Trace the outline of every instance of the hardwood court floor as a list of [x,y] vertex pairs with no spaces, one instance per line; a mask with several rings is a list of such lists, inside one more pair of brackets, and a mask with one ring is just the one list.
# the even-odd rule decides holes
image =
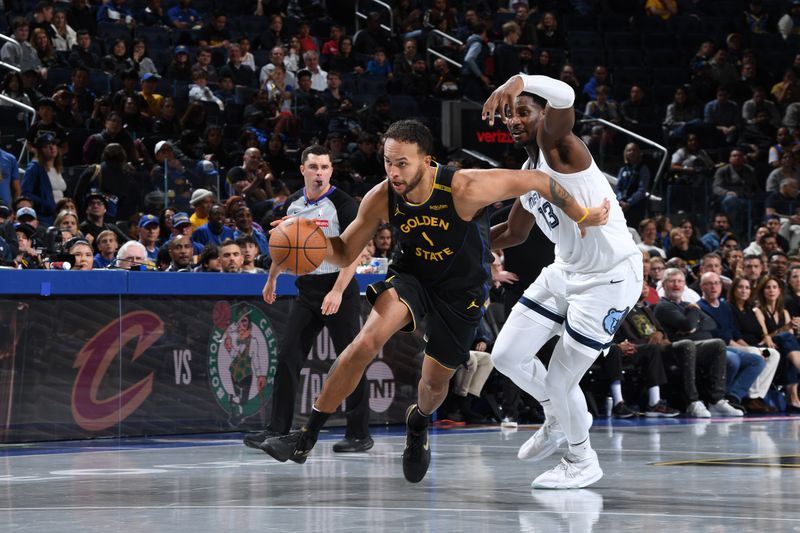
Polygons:
[[261,452],[244,447],[236,434],[166,438],[109,440],[8,446],[0,447],[0,531],[23,532],[242,532],[498,532],[725,531],[800,531],[800,452],[798,442],[800,419],[775,417],[727,421],[597,421],[590,434],[606,476],[591,488],[575,491],[531,491],[530,482],[540,472],[556,464],[559,454],[535,465],[518,461],[515,451],[532,434],[533,426],[506,433],[495,427],[435,431],[432,435],[433,462],[427,477],[416,486],[403,480],[400,463],[403,441],[402,428],[374,429],[376,447],[364,454],[334,455],[329,446],[337,431],[326,434],[305,465],[279,464]]

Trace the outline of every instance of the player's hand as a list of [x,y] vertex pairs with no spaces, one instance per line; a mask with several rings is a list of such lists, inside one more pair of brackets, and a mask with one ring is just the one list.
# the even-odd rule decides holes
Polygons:
[[276,278],[269,276],[262,291],[262,295],[263,299],[267,304],[271,304],[275,302],[276,298]]
[[495,287],[499,288],[501,284],[512,284],[520,280],[515,273],[504,270],[501,270],[496,272],[493,271],[492,278],[494,282]]
[[342,297],[342,293],[339,291],[334,289],[327,293],[322,303],[321,309],[322,315],[332,315],[338,312],[341,303]]
[[515,75],[502,85],[493,91],[484,104],[482,111],[482,120],[487,121],[490,126],[494,126],[495,116],[498,112],[503,123],[516,116],[516,97],[523,92],[524,86],[521,76]]
[[586,233],[586,228],[592,226],[599,226],[607,224],[610,211],[610,201],[606,198],[599,206],[593,207],[589,207],[587,216],[579,225],[582,237],[584,237]]
[[264,376],[258,376],[257,384],[259,392],[260,391],[261,391],[265,388],[266,384],[266,377]]
[[285,221],[292,218],[297,218],[293,216],[286,215],[279,219],[273,220],[269,225],[273,228],[268,231],[268,233],[271,233],[275,227],[276,227]]

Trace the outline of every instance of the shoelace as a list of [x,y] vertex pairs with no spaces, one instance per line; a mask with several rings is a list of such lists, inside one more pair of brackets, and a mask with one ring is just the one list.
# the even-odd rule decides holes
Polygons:
[[574,478],[578,474],[578,470],[573,463],[569,461],[565,458],[562,458],[560,463],[555,468],[555,470],[560,471],[564,471],[564,475],[568,478]]

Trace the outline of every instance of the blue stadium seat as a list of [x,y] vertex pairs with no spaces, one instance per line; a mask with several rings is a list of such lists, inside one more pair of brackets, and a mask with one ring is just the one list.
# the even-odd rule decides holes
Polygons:
[[136,28],[135,35],[145,41],[148,49],[154,51],[168,49],[172,47],[171,35],[170,31],[165,27],[153,26],[141,26]]
[[628,31],[629,32],[607,32],[603,34],[603,39],[607,48],[615,48],[632,49],[639,46],[639,40],[638,36]]
[[637,49],[608,49],[607,51],[608,65],[613,68],[624,67],[640,67],[645,65],[644,53]]
[[675,35],[671,33],[662,33],[644,32],[641,36],[641,45],[644,50],[675,50],[678,46],[678,41]]
[[49,69],[48,70],[48,82],[53,86],[66,83],[67,84],[71,83],[72,69],[63,67],[54,67]]
[[570,31],[568,35],[569,48],[601,48],[603,45],[602,39],[599,33],[595,31]]
[[668,25],[673,33],[677,34],[698,33],[703,31],[702,23],[695,17],[684,15],[677,15],[670,18]]
[[606,56],[604,48],[597,48],[579,49],[575,48],[570,51],[570,61],[576,68],[581,67],[589,67],[592,69],[598,65],[606,65]]
[[597,16],[593,15],[570,15],[564,17],[563,24],[570,32],[575,31],[586,31],[595,32],[599,31],[599,20]]
[[386,87],[387,83],[386,79],[374,78],[366,75],[360,77],[358,85],[359,90],[357,91],[361,94],[369,94],[377,96],[377,95],[386,94]]
[[397,117],[399,119],[415,117],[420,115],[420,108],[418,102],[414,97],[407,95],[390,95],[390,104],[393,116]]
[[95,69],[90,69],[90,78],[89,87],[98,95],[108,94],[111,89],[111,83],[110,85],[111,76],[107,73],[101,70]]
[[613,70],[613,77],[616,84],[630,85],[637,84],[645,87],[649,87],[651,83],[651,73],[649,68],[641,67],[620,67]]

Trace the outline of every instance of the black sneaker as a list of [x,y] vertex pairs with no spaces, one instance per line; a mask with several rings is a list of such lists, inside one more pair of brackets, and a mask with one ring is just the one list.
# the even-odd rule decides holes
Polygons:
[[670,418],[678,416],[681,413],[677,410],[668,406],[665,400],[661,399],[657,404],[648,407],[645,413],[645,417],[666,417]]
[[626,419],[638,416],[638,413],[632,410],[626,405],[623,400],[615,405],[612,409],[612,414],[614,418],[622,419]]
[[260,449],[281,463],[290,460],[299,464],[306,462],[307,457],[312,448],[315,443],[308,443],[307,434],[306,430],[297,430],[285,435],[269,438],[260,445]]
[[360,439],[351,437],[346,437],[334,444],[332,448],[335,453],[346,453],[365,452],[369,450],[374,446],[374,442],[371,436]]
[[[402,461],[404,477],[410,482],[415,483],[420,482],[425,476],[431,460],[431,453],[428,440],[428,430],[426,426],[425,430],[418,432],[413,431],[407,428],[406,446],[403,453]],[[415,403],[407,410],[406,419],[407,420],[413,409],[417,408]]]
[[265,430],[255,433],[249,433],[245,435],[243,439],[243,443],[248,447],[256,449],[260,449],[261,444],[266,440],[270,438],[280,436],[281,433],[274,431],[269,430]]

